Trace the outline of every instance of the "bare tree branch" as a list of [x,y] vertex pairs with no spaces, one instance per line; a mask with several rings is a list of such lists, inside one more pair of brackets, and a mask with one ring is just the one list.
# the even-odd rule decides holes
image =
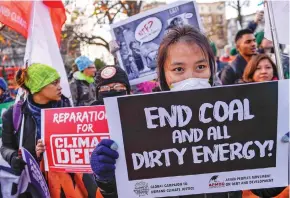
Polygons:
[[228,2],[228,6],[229,6],[237,10],[238,8],[236,3],[232,2]]
[[[99,36],[93,36],[95,35],[89,36],[88,36],[84,34],[79,34],[75,32],[74,31],[74,35],[77,40],[85,42],[88,44],[90,44],[99,45],[105,47],[109,52],[109,44],[106,40]],[[100,42],[98,42],[95,40],[100,40]]]
[[114,21],[115,18],[121,10],[123,8],[121,7],[117,10],[116,14],[112,17],[112,21]]
[[143,4],[143,1],[140,1],[138,7],[139,12],[140,11]]
[[242,5],[243,6],[249,6],[249,0],[245,0]]

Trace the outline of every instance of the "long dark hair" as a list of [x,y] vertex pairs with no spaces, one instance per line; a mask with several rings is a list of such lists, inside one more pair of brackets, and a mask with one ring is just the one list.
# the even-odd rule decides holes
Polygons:
[[278,74],[277,69],[275,64],[269,56],[265,54],[260,54],[252,57],[250,61],[248,63],[244,71],[243,76],[243,81],[246,82],[254,82],[253,78],[254,74],[257,69],[258,65],[262,60],[266,59],[270,62],[273,69],[273,77],[278,77]]
[[157,65],[158,63],[158,76],[160,84],[160,86],[163,91],[167,91],[170,90],[170,89],[166,81],[164,69],[164,66],[167,58],[168,50],[170,46],[171,45],[178,42],[185,42],[189,44],[194,43],[198,45],[206,56],[207,56],[209,61],[211,74],[209,81],[212,86],[213,82],[213,77],[215,73],[215,60],[213,52],[211,48],[208,40],[199,30],[194,28],[190,26],[183,26],[181,27],[175,27],[169,30],[167,34],[165,36],[160,44],[160,46],[158,52]]
[[29,87],[28,89],[25,85],[25,81],[29,79],[28,78],[27,68],[21,68],[16,72],[15,79],[16,83],[18,87],[19,89],[19,87],[24,89],[29,92],[30,92]]

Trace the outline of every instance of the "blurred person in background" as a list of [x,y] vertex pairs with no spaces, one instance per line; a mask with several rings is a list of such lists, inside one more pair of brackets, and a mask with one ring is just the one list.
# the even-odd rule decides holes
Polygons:
[[237,56],[234,61],[232,61],[230,65],[225,67],[221,73],[221,81],[223,85],[227,85],[234,84],[241,79],[245,68],[247,64],[250,60],[253,55],[257,54],[257,46],[255,37],[253,33],[250,29],[243,29],[238,32],[235,38],[235,42],[237,51],[239,52]]
[[92,102],[96,100],[96,90],[95,81],[94,77],[96,73],[96,68],[94,64],[88,57],[84,56],[79,56],[75,61],[78,71],[73,72],[73,77],[70,83],[70,87],[73,100],[74,106],[89,106]]
[[11,96],[10,92],[8,88],[8,86],[5,80],[3,79],[5,78],[0,77],[0,103],[3,103],[10,102],[14,100]]
[[[22,146],[29,151],[39,164],[42,159],[42,154],[44,151],[44,145],[41,139],[41,109],[53,108],[70,107],[69,99],[62,95],[60,84],[60,76],[55,69],[47,65],[34,63],[26,69],[20,69],[16,76],[16,81],[18,86],[26,90],[28,94],[27,99],[24,100],[22,105],[19,117],[23,117],[23,144]],[[20,175],[24,169],[26,164],[19,153],[19,140],[22,126],[17,129],[14,128],[14,121],[16,114],[14,114],[14,106],[12,106],[2,116],[3,123],[2,134],[2,146],[0,150],[3,157],[9,164],[14,172]],[[29,197],[39,197],[35,189],[30,186],[25,194]]]
[[237,48],[232,48],[230,51],[230,59],[229,63],[230,63],[235,60],[238,54],[237,50],[235,49]]
[[272,60],[268,55],[264,54],[258,54],[260,55],[253,56],[249,63],[247,65],[244,72],[243,77],[243,81],[247,83],[254,82],[263,82],[267,81],[278,80],[278,75],[276,66]]
[[128,77],[125,71],[121,68],[117,66],[106,66],[99,70],[96,75],[96,96],[97,100],[92,103],[91,105],[104,105],[104,98],[109,97],[121,96],[126,95],[130,95],[131,93],[131,89]]
[[225,47],[224,45],[224,54],[225,55],[221,56],[220,61],[223,62],[227,63],[231,61],[230,57],[230,53],[231,49],[230,45],[226,45]]
[[[258,29],[261,29],[257,27],[260,26],[258,25],[264,22],[264,11],[262,10],[260,10],[256,12],[255,19],[252,21],[250,21],[247,27],[247,29],[249,29],[253,31],[254,32]],[[261,30],[257,30],[259,31]]]

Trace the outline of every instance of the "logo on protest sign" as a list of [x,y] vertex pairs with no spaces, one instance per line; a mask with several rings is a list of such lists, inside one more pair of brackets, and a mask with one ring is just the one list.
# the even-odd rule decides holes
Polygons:
[[148,195],[149,191],[149,188],[148,183],[141,181],[143,182],[138,182],[135,184],[135,188],[134,191],[139,197],[143,196]]
[[66,172],[91,172],[90,161],[90,155],[98,143],[103,139],[109,139],[109,136],[107,122],[104,106],[94,106],[90,107],[63,108],[57,109],[49,109],[43,111],[44,129],[44,136],[47,158],[46,169],[55,171]]
[[154,39],[158,36],[162,29],[162,25],[161,20],[155,17],[151,17],[144,20],[144,21],[139,24],[135,31],[135,39],[141,43],[148,42]]
[[223,187],[225,186],[225,182],[221,180],[220,181],[219,175],[215,175],[213,176],[212,176],[209,182],[209,188],[218,188]]

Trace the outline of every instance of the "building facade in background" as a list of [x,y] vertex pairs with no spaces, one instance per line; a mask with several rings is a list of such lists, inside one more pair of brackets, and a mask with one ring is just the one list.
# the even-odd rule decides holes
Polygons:
[[167,4],[164,2],[158,2],[146,3],[146,2],[145,0],[142,6],[141,11],[142,12],[152,9],[165,5]]
[[216,44],[217,48],[221,49],[222,48],[227,44],[227,33],[226,14],[225,12],[226,6],[225,2],[215,2],[213,3],[198,3],[198,8],[202,23],[203,23],[204,29],[206,34],[208,38]]

